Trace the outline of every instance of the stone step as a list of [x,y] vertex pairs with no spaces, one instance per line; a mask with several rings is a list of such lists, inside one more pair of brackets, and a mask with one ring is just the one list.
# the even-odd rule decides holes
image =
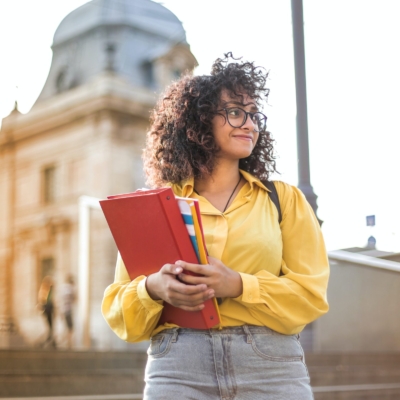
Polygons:
[[51,370],[55,372],[74,370],[80,370],[85,371],[92,370],[111,370],[143,368],[146,362],[147,357],[146,353],[142,351],[134,352],[102,352],[90,351],[28,350],[2,350],[0,353],[0,373],[14,371],[44,371]]
[[96,395],[74,396],[54,396],[48,397],[50,396],[42,397],[44,396],[38,397],[22,397],[2,398],[2,400],[143,400],[143,394],[141,393],[139,394],[125,394],[103,395]]
[[374,384],[393,383],[400,382],[400,355],[395,353],[393,354],[381,354],[365,353],[363,354],[306,354],[306,361],[313,386],[323,386],[365,384]]
[[142,393],[144,387],[143,370],[140,373],[119,375],[113,374],[96,374],[90,375],[86,374],[40,375],[0,375],[0,398],[9,397],[25,397],[33,396],[40,397],[53,396],[94,395]]
[[0,374],[0,376],[24,376],[28,375],[33,376],[48,376],[52,375],[56,376],[65,375],[69,376],[82,375],[113,375],[117,377],[127,375],[131,376],[132,374],[135,375],[143,373],[143,368],[128,368],[108,369],[104,368],[100,369],[81,369],[67,369],[63,370],[43,369],[38,370],[26,369],[14,369],[9,371],[5,371]]
[[311,381],[314,386],[323,386],[342,385],[355,384],[372,383],[376,384],[381,383],[393,383],[400,382],[400,368],[394,368],[379,366],[372,366],[369,365],[365,366],[341,366],[340,368],[330,367],[322,367],[308,366]]
[[0,352],[0,397],[88,395],[141,393],[144,386],[144,368],[147,356],[144,351],[134,352],[115,352],[36,350],[5,350]]
[[358,366],[372,365],[377,366],[379,365],[400,367],[400,353],[338,353],[340,354],[332,353],[326,353],[322,354],[316,353],[307,353],[305,357],[307,365],[312,366],[338,366],[342,365],[353,366],[360,365]]
[[313,387],[314,396],[315,400],[396,400],[400,399],[400,383],[395,383],[393,384],[375,384],[353,385],[326,386],[320,387]]

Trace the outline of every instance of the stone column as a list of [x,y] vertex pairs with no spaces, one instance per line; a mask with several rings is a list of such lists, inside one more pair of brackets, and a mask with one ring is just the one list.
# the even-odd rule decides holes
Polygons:
[[0,240],[1,244],[0,255],[0,348],[7,348],[21,344],[21,339],[17,333],[17,329],[14,322],[12,306],[12,270],[14,262],[14,228],[15,182],[15,153],[14,144],[11,138],[11,131],[8,135],[3,131],[0,137],[0,202],[2,205],[2,214],[0,214]]

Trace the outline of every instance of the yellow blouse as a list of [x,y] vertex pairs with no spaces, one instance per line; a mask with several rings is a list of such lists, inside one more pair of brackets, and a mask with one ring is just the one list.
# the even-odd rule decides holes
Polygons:
[[[221,323],[220,327],[235,326],[246,324],[268,327],[283,334],[297,334],[308,324],[328,311],[328,305],[326,295],[329,272],[329,265],[323,237],[316,217],[301,191],[295,187],[279,181],[275,181],[282,213],[282,221],[279,226],[277,209],[270,199],[267,188],[256,178],[241,169],[241,173],[247,181],[227,210],[223,214],[204,198],[193,191],[193,178],[178,185],[171,185],[177,196],[199,198],[205,239],[209,255],[219,259],[227,266],[240,273],[243,283],[243,293],[239,297],[225,299],[220,307]],[[131,342],[146,340],[164,329],[174,327],[170,324],[156,326],[163,307],[163,302],[151,300],[145,288],[145,276],[141,276],[131,281],[121,258],[118,256],[114,282],[105,291],[102,306],[102,312],[108,324],[121,339]]]

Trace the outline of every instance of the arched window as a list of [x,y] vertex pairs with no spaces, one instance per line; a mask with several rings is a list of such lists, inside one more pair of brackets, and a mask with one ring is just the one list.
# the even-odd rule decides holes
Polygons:
[[57,93],[63,92],[64,91],[68,89],[67,80],[67,70],[68,69],[64,68],[58,73],[56,80],[56,85]]
[[149,62],[145,62],[144,64],[143,62],[142,68],[143,72],[144,80],[145,85],[152,88],[155,86],[155,82],[154,71],[153,63]]

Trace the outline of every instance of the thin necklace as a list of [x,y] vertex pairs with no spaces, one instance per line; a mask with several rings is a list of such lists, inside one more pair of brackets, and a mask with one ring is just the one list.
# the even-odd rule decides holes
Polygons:
[[[242,177],[240,174],[239,180],[232,192],[226,204],[224,210],[223,208],[223,212],[225,212],[227,208],[232,197],[241,181]],[[201,195],[196,191],[193,187],[194,192],[199,195]]]

